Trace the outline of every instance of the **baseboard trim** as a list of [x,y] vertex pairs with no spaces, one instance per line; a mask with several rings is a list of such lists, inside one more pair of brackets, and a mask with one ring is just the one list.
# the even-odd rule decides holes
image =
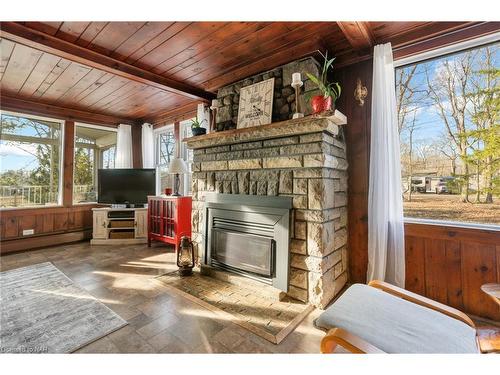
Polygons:
[[83,230],[71,232],[51,234],[40,236],[2,241],[0,244],[0,255],[4,255],[9,253],[27,251],[61,244],[65,244],[90,239],[92,231],[90,230]]

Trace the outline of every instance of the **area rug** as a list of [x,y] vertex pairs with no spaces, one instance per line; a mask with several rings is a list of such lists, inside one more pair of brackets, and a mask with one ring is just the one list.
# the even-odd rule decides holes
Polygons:
[[124,326],[128,323],[84,290],[77,286],[50,262],[34,265],[6,271],[0,273],[0,308],[1,312],[0,337],[0,353],[70,353]]
[[260,285],[260,290],[251,287],[247,287],[241,283],[236,284],[228,282],[209,276],[202,275],[198,272],[193,272],[193,276],[185,277],[180,277],[178,272],[172,272],[154,278],[171,292],[182,296],[206,308],[232,322],[277,345],[291,333],[314,308],[311,306],[290,298],[281,301],[266,290],[273,287],[264,284]]

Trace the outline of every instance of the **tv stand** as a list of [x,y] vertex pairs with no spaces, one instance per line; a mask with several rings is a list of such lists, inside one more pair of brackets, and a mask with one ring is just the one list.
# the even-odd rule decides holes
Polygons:
[[107,208],[93,208],[93,233],[91,245],[122,245],[147,243],[148,230],[147,225],[147,208],[105,207]]

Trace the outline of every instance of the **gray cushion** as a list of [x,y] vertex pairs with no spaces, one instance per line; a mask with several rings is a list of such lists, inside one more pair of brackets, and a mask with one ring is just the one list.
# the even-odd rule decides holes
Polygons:
[[475,329],[462,322],[435,311],[404,300],[375,288],[362,284],[354,284],[317,319],[316,323],[318,327],[326,330],[337,327],[344,329],[358,336],[387,353],[478,353]]

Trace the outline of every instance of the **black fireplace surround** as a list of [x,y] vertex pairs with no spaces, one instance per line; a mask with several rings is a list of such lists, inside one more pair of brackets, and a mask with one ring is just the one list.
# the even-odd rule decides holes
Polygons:
[[289,241],[290,211],[292,207],[292,197],[287,197],[208,193],[205,200],[205,221],[204,226],[205,250],[203,260],[204,265],[240,274],[269,284],[285,292],[288,292],[289,266]]

